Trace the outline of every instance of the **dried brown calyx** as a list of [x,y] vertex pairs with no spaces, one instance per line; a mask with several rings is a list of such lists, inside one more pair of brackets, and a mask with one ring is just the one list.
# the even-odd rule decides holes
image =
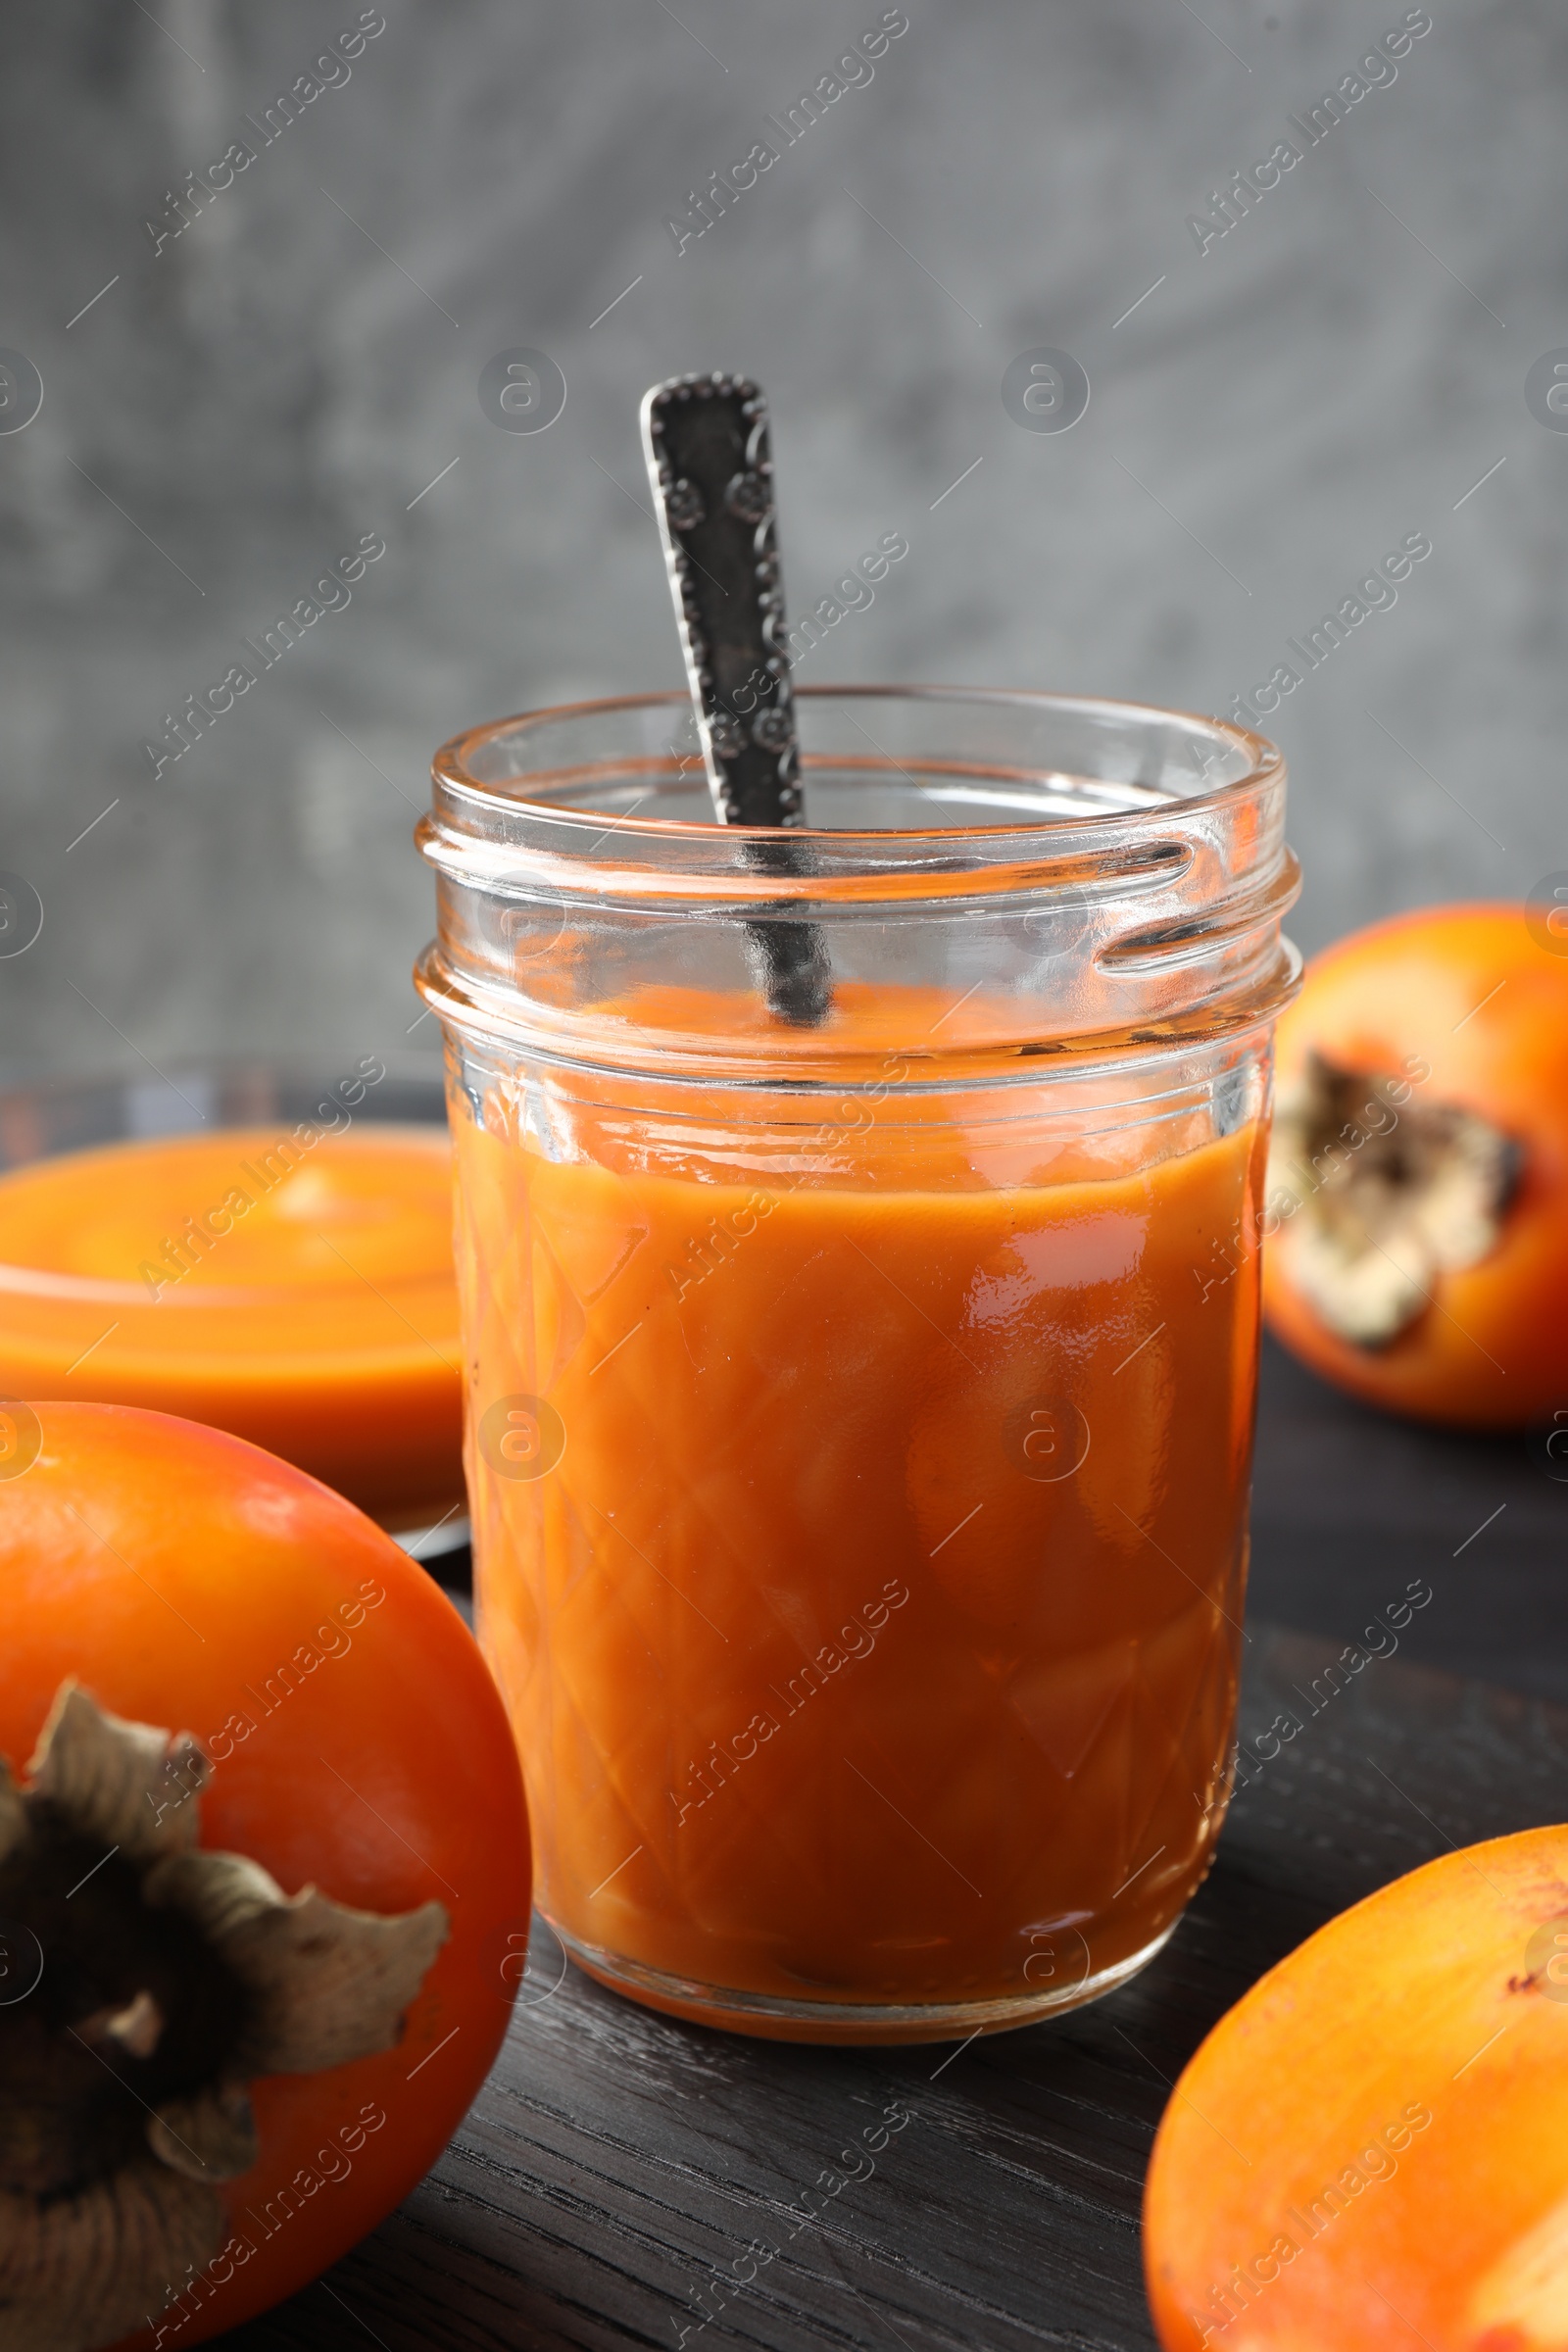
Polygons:
[[60,1690],[23,1786],[0,1759],[0,2342],[7,2352],[94,2352],[138,2326],[174,2281],[218,2253],[226,2232],[220,2184],[249,2170],[260,2154],[247,2083],[259,2075],[320,2071],[395,2045],[407,2011],[448,1932],[440,1903],[389,1918],[347,1908],[309,1888],[288,1898],[262,1867],[241,1855],[197,1850],[199,1797],[211,1768],[191,1738],[107,1716],[81,1688],[68,1682]]
[[1389,1344],[1428,1308],[1436,1276],[1475,1264],[1495,1247],[1524,1163],[1521,1147],[1501,1129],[1456,1104],[1420,1100],[1408,1078],[1348,1070],[1315,1054],[1276,1106],[1267,1190],[1269,1207],[1280,1220],[1269,1247],[1284,1251],[1288,1278],[1335,1335],[1370,1349]]

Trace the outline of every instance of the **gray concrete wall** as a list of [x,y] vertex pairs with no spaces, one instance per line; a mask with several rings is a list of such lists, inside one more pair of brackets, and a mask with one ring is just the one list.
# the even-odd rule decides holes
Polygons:
[[[680,682],[656,536],[642,499],[635,403],[650,379],[689,367],[743,366],[771,392],[791,606],[802,611],[881,532],[905,531],[910,555],[811,658],[810,675],[1060,685],[1223,710],[1409,534],[1433,550],[1267,720],[1293,761],[1293,833],[1309,876],[1295,931],[1308,948],[1382,911],[1446,896],[1523,892],[1568,859],[1559,747],[1568,436],[1526,407],[1527,370],[1568,338],[1568,18],[1546,0],[1431,0],[1432,27],[1312,145],[1289,123],[1405,20],[1398,0],[907,0],[908,27],[710,231],[679,252],[665,220],[880,19],[880,6],[717,0],[385,0],[385,29],[269,144],[250,127],[359,11],[286,0],[58,0],[0,22],[0,340],[41,373],[41,413],[1,439],[0,863],[39,892],[46,921],[35,947],[0,962],[0,1064],[12,1071],[126,1069],[218,1050],[342,1055],[402,1046],[431,894],[409,838],[432,746],[468,719],[578,695]],[[155,780],[142,742],[364,533],[385,538],[385,557],[191,752]],[[499,430],[477,398],[485,363],[516,345],[547,351],[570,387],[560,420],[538,435]],[[1002,404],[1003,370],[1033,346],[1063,348],[1088,371],[1092,401],[1069,432],[1023,430]],[[1306,152],[1221,235],[1211,193],[1288,139]],[[256,159],[175,237],[166,199],[240,138]]]

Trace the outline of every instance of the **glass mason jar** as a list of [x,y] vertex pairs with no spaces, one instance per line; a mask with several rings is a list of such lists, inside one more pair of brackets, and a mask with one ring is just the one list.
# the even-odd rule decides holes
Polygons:
[[[1207,1869],[1230,1785],[1258,1339],[1258,1247],[1273,1025],[1299,968],[1279,924],[1297,890],[1279,752],[1238,726],[1147,708],[1031,693],[847,688],[802,692],[798,705],[808,831],[779,836],[717,826],[683,698],[636,697],[525,715],[462,735],[440,752],[420,846],[438,874],[439,933],[417,973],[448,1041],[478,1625],[516,1727],[534,1824],[540,1908],[581,1966],[630,1996],[717,2027],[824,2042],[944,2038],[1024,2023],[1111,1989],[1157,1952]],[[805,958],[828,983],[826,1018],[776,1011],[778,971]]]

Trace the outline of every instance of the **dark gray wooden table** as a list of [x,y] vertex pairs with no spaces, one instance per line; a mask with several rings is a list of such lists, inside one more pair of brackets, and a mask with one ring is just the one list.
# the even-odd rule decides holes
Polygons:
[[[625,2004],[571,1971],[542,1928],[506,2050],[455,2141],[415,2196],[323,2281],[226,2341],[239,2352],[380,2342],[390,2352],[499,2352],[499,2347],[737,2344],[782,2352],[819,2345],[884,2352],[1040,2345],[1121,2352],[1152,2344],[1140,2278],[1139,2205],[1147,2154],[1172,2080],[1211,2024],[1260,1974],[1336,1910],[1447,1846],[1568,1816],[1568,1492],[1525,1440],[1453,1440],[1365,1416],[1271,1351],[1260,1412],[1252,1597],[1241,1731],[1253,1775],[1233,1805],[1212,1874],[1163,1955],[1127,1988],[1052,2024],[969,2044],[864,2053],[784,2047],[704,2032]],[[1334,1684],[1327,1667],[1415,1581],[1432,1592],[1386,1656]],[[830,2194],[843,2147],[891,2109],[905,2117],[868,2176]],[[1283,1714],[1299,1726],[1274,1756],[1267,1729]],[[1444,1669],[1481,1670],[1511,1692]]]

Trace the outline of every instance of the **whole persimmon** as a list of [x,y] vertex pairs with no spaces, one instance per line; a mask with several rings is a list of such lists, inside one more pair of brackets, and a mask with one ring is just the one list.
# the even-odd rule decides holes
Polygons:
[[1541,1426],[1568,1407],[1568,940],[1524,905],[1475,904],[1417,910],[1349,936],[1313,960],[1278,1030],[1277,1103],[1267,1190],[1263,1286],[1265,1314],[1276,1335],[1313,1370],[1369,1402],[1414,1418],[1474,1429]]
[[1553,1826],[1453,1851],[1387,1886],[1326,1926],[1260,1981],[1210,2034],[1181,2077],[1157,2133],[1145,2197],[1145,2273],[1158,2337],[1166,2352],[1219,2345],[1245,2352],[1559,2352],[1568,2335],[1568,1829]]
[[495,2056],[524,1961],[530,1887],[528,1833],[518,1764],[503,1706],[467,1630],[439,1588],[360,1511],[296,1468],[214,1428],[128,1406],[0,1403],[0,2342],[11,2352],[194,2345],[281,2300],[336,2260],[411,2190],[452,2134]]

